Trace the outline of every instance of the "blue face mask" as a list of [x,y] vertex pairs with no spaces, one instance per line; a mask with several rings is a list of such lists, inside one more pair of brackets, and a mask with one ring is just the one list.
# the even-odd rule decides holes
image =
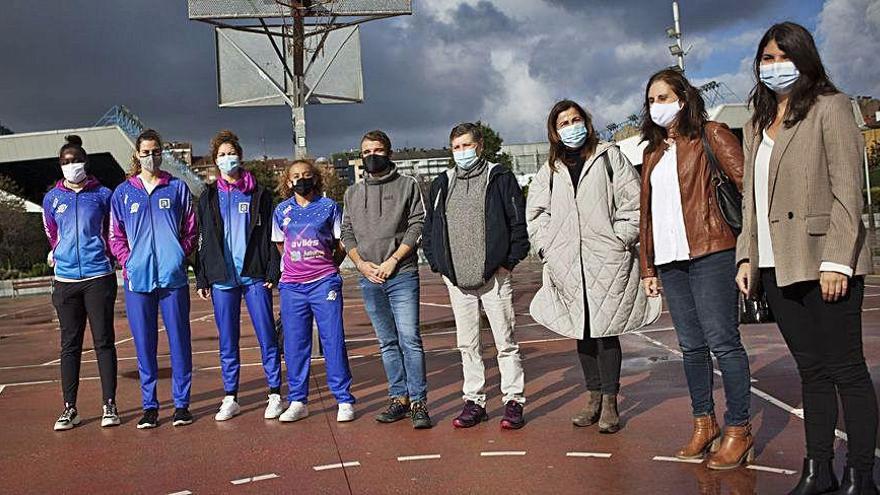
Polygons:
[[457,151],[453,152],[454,160],[458,167],[464,170],[470,170],[476,165],[479,159],[477,155],[476,148],[470,148],[462,151]]
[[226,155],[217,158],[217,165],[220,170],[224,173],[228,175],[240,167],[240,157],[236,155]]
[[770,89],[778,94],[788,94],[798,79],[800,74],[794,62],[785,62],[766,64],[760,65],[759,69],[761,82]]
[[580,148],[585,142],[587,138],[587,131],[585,125],[582,123],[575,123],[562,128],[557,131],[561,140],[566,147],[574,149]]

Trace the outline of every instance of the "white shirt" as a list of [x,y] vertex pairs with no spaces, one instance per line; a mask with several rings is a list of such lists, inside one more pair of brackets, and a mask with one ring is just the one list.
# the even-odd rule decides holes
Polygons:
[[765,130],[755,158],[754,186],[755,206],[757,217],[758,256],[760,268],[775,268],[775,261],[769,227],[769,165],[774,143]]
[[[762,141],[757,151],[755,161],[754,184],[755,207],[757,219],[757,229],[759,268],[775,268],[775,260],[770,233],[769,224],[769,165],[774,143],[764,129]],[[820,272],[835,272],[843,274],[849,277],[853,276],[853,269],[848,266],[826,261],[820,263]]]
[[684,218],[682,208],[681,194],[677,164],[677,152],[674,143],[665,152],[651,174],[650,180],[652,189],[651,194],[652,228],[654,251],[654,265],[661,265],[677,261],[688,261],[690,257],[690,251],[686,233]]

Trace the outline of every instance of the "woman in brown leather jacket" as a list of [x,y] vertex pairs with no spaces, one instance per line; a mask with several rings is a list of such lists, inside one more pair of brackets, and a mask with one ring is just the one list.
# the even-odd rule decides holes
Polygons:
[[[725,125],[708,121],[704,102],[699,92],[676,70],[663,70],[653,75],[647,83],[641,132],[648,144],[644,154],[641,191],[640,258],[644,288],[649,297],[659,297],[661,280],[683,356],[684,368],[692,403],[694,425],[693,438],[675,454],[682,459],[702,458],[707,452],[713,452],[707,464],[711,469],[733,469],[753,456],[753,441],[749,424],[750,386],[749,361],[740,339],[738,327],[735,253],[736,235],[724,219],[718,206],[703,137],[711,148],[719,167],[741,191],[742,185],[743,155],[740,142]],[[727,406],[723,436],[715,420],[713,396],[713,366],[711,355],[715,355],[721,370]]]

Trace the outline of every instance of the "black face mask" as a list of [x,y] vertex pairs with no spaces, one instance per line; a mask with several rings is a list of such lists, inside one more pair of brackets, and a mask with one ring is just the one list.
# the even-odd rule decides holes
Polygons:
[[387,156],[372,154],[363,158],[364,167],[367,172],[371,174],[375,174],[383,172],[391,168],[392,164],[391,160]]
[[313,191],[316,185],[315,177],[311,177],[309,178],[300,178],[293,186],[294,192],[303,197],[309,196]]

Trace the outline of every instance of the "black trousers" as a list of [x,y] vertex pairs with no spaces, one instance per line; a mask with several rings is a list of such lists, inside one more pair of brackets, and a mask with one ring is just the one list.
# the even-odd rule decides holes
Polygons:
[[586,329],[587,335],[581,340],[577,340],[577,353],[584,375],[587,391],[601,391],[602,394],[615,395],[619,392],[622,355],[620,341],[617,336],[596,338],[589,337],[589,329]]
[[848,441],[847,464],[861,471],[872,472],[878,425],[878,408],[876,396],[863,354],[861,313],[864,294],[864,277],[851,277],[847,295],[836,303],[827,303],[822,300],[820,287],[817,281],[799,283],[778,288],[774,269],[761,271],[761,278],[769,303],[785,341],[797,364],[802,387],[807,456],[818,461],[827,461],[833,458],[834,431],[838,420],[838,396],[842,405]]
[[115,343],[114,316],[114,308],[117,292],[117,284],[115,273],[107,276],[80,282],[65,282],[55,281],[52,296],[52,301],[57,313],[61,329],[61,363],[62,390],[65,403],[75,404],[77,399],[84,333],[87,319],[91,329],[102,385],[103,400],[115,399],[117,380],[117,357]]

